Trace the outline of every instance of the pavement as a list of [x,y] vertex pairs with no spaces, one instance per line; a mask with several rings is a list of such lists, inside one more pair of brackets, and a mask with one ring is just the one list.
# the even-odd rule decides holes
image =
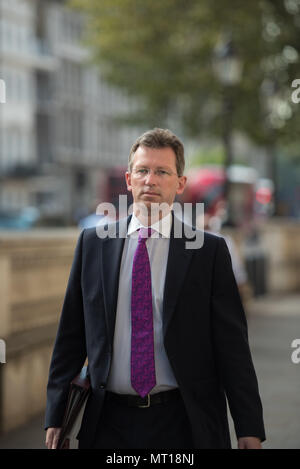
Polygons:
[[[266,296],[253,300],[247,307],[249,342],[257,375],[264,412],[265,425],[267,440],[263,444],[264,449],[300,449],[300,365],[292,362],[291,355],[294,350],[291,346],[293,339],[300,339],[300,294],[288,295]],[[0,436],[0,449],[38,449],[45,448],[44,444],[45,432],[43,428],[44,415],[39,415],[23,427]],[[233,448],[236,448],[236,440],[231,419],[230,424]],[[71,448],[77,448],[76,440],[71,442]]]

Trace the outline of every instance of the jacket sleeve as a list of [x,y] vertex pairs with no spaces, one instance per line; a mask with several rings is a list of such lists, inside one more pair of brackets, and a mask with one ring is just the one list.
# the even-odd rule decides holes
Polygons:
[[250,436],[257,437],[264,441],[265,437],[262,408],[256,375],[253,364],[248,341],[248,334],[246,317],[232,269],[231,259],[225,240],[219,237],[215,257],[213,281],[212,308],[213,320],[213,338],[218,372],[225,390],[237,437]]
[[86,359],[86,348],[82,293],[81,282],[82,258],[82,251],[84,230],[80,235],[78,240],[65,296],[53,352],[50,366],[48,383],[47,388],[47,399],[45,421],[45,428],[52,427],[60,427],[62,423],[68,396],[70,382],[80,371]]

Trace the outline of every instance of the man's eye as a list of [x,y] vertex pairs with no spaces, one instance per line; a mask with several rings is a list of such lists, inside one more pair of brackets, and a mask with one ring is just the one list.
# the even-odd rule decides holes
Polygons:
[[164,170],[159,170],[157,171],[159,175],[164,175],[168,174],[168,172]]
[[147,173],[147,169],[139,169],[137,172],[141,174],[143,174]]

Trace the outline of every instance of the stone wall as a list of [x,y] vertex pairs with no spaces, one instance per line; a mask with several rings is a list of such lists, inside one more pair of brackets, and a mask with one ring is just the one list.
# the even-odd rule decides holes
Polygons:
[[252,243],[246,242],[245,235],[242,231],[230,229],[224,230],[224,234],[231,236],[234,239],[239,252],[244,262],[252,256],[264,257],[264,263],[266,287],[266,293],[270,294],[300,292],[300,222],[288,219],[273,218],[265,222],[258,223],[257,228],[258,237],[256,241]]
[[46,387],[50,360],[59,317],[78,235],[78,230],[49,230],[24,233],[1,232],[0,240],[0,338],[5,340],[6,346],[6,363],[0,365],[0,431],[4,432],[12,429],[26,422],[32,417],[44,410],[46,399]]
[[262,245],[268,257],[268,281],[269,291],[275,293],[296,292],[300,291],[300,221],[281,219],[271,219],[268,223],[261,226],[260,229]]

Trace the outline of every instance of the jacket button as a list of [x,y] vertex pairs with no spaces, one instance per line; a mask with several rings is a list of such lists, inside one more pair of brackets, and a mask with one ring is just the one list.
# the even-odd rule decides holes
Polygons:
[[99,387],[101,389],[105,389],[106,383],[101,383]]

